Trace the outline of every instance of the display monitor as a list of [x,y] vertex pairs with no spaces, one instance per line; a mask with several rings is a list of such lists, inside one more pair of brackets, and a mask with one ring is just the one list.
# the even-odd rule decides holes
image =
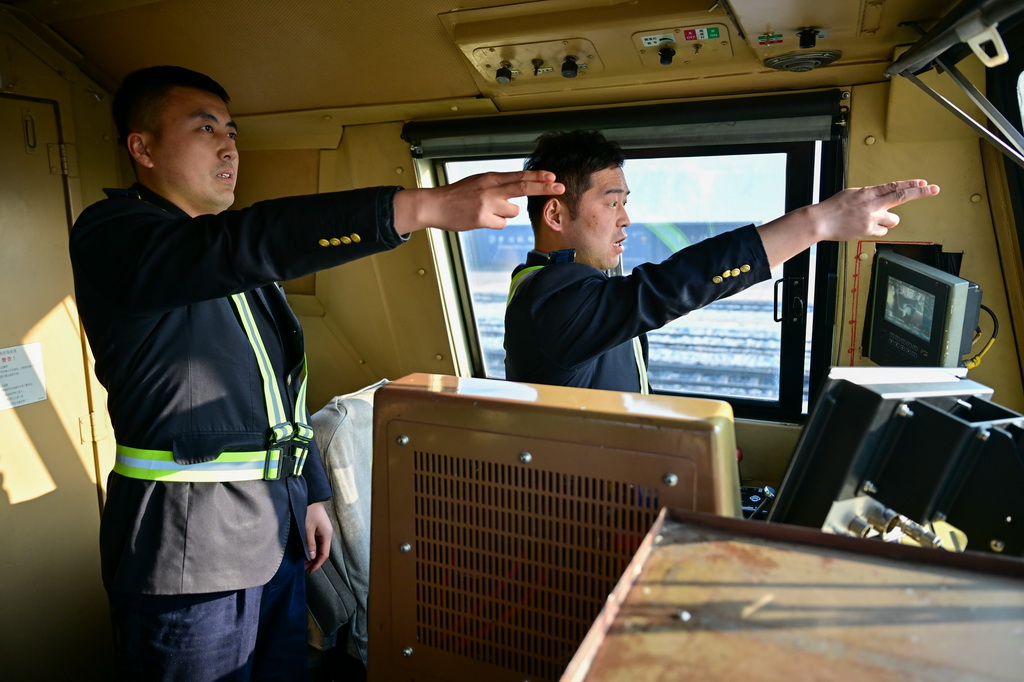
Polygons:
[[978,324],[981,301],[981,290],[976,283],[891,251],[878,251],[872,273],[863,355],[881,366],[963,367],[963,356],[970,350],[975,328]]

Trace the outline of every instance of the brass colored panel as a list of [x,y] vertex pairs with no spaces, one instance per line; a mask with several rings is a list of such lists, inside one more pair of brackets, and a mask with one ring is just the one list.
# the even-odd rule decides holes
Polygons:
[[1021,634],[1024,630],[1024,563],[1014,559],[958,553],[831,535],[807,528],[740,521],[668,508],[651,530],[563,678],[564,682],[622,682],[677,679],[884,680],[1007,680],[1020,678]]
[[375,455],[370,603],[370,674],[374,680],[418,679],[424,673],[452,680],[558,680],[610,591],[664,505],[738,515],[738,487],[730,407],[722,401],[648,396],[416,373],[380,388],[375,395]]

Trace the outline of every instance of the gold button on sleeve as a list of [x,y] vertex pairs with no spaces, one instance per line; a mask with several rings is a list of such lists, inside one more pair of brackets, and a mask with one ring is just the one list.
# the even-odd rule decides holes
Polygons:
[[349,237],[345,236],[340,237],[341,244],[342,243],[347,245],[352,243],[352,241]]
[[358,234],[354,233],[350,235],[351,240],[353,243],[357,243],[361,242],[361,238]]
[[739,269],[740,271],[744,273],[749,272],[751,268],[748,264],[743,264]]
[[723,280],[724,279],[720,276],[717,276],[717,275],[712,278],[712,282],[716,284],[720,284]]
[[732,269],[730,273],[732,277],[738,277],[740,274],[740,269],[736,268],[737,269]]
[[720,274],[723,279],[728,278],[732,276],[731,270],[727,270]]
[[333,246],[337,246],[341,244],[341,240],[336,237],[330,239],[330,244]]
[[319,245],[323,247],[327,247],[331,244],[330,243],[327,239],[320,239],[318,242]]

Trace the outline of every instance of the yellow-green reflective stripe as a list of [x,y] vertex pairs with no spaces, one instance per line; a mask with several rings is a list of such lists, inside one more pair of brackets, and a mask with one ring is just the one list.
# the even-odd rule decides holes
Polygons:
[[[116,448],[117,454],[139,459],[168,462],[174,463],[173,453],[169,451],[150,450],[135,448],[118,444]],[[267,457],[267,451],[246,451],[232,452],[222,452],[214,461],[219,462],[245,462],[262,463]],[[193,466],[180,464],[177,466]]]
[[510,288],[506,304],[507,306],[509,304],[514,296],[516,291],[524,276],[531,272],[535,271],[545,266],[539,265],[525,268],[517,273],[513,278],[510,284]]
[[216,470],[180,471],[173,471],[142,469],[115,463],[113,471],[124,476],[139,479],[166,482],[222,482],[252,480],[261,480],[264,476],[264,466],[252,469],[233,471]]
[[[148,450],[117,445],[114,471],[128,477],[149,480],[191,482],[218,482],[262,479],[267,468],[267,451],[224,452],[212,461],[186,465],[175,462],[171,451]],[[269,467],[269,474],[277,476],[277,457],[272,457],[273,465]]]
[[233,294],[231,298],[239,313],[244,329],[256,356],[262,378],[269,426],[273,427],[286,421],[283,404],[270,361],[250,308],[243,294]]

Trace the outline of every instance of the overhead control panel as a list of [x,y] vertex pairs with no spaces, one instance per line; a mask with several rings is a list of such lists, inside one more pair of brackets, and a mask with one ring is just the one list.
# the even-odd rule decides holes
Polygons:
[[438,16],[458,49],[465,55],[483,95],[496,97],[594,89],[641,81],[652,84],[708,77],[716,72],[705,67],[719,62],[718,71],[731,69],[736,28],[724,10],[717,5],[708,6],[707,0],[648,0],[644,2],[598,2],[579,0],[542,0],[531,2],[448,12]]
[[657,69],[669,66],[684,67],[732,59],[733,53],[729,30],[725,24],[704,24],[641,31],[633,34],[633,43],[642,64],[649,69]]

